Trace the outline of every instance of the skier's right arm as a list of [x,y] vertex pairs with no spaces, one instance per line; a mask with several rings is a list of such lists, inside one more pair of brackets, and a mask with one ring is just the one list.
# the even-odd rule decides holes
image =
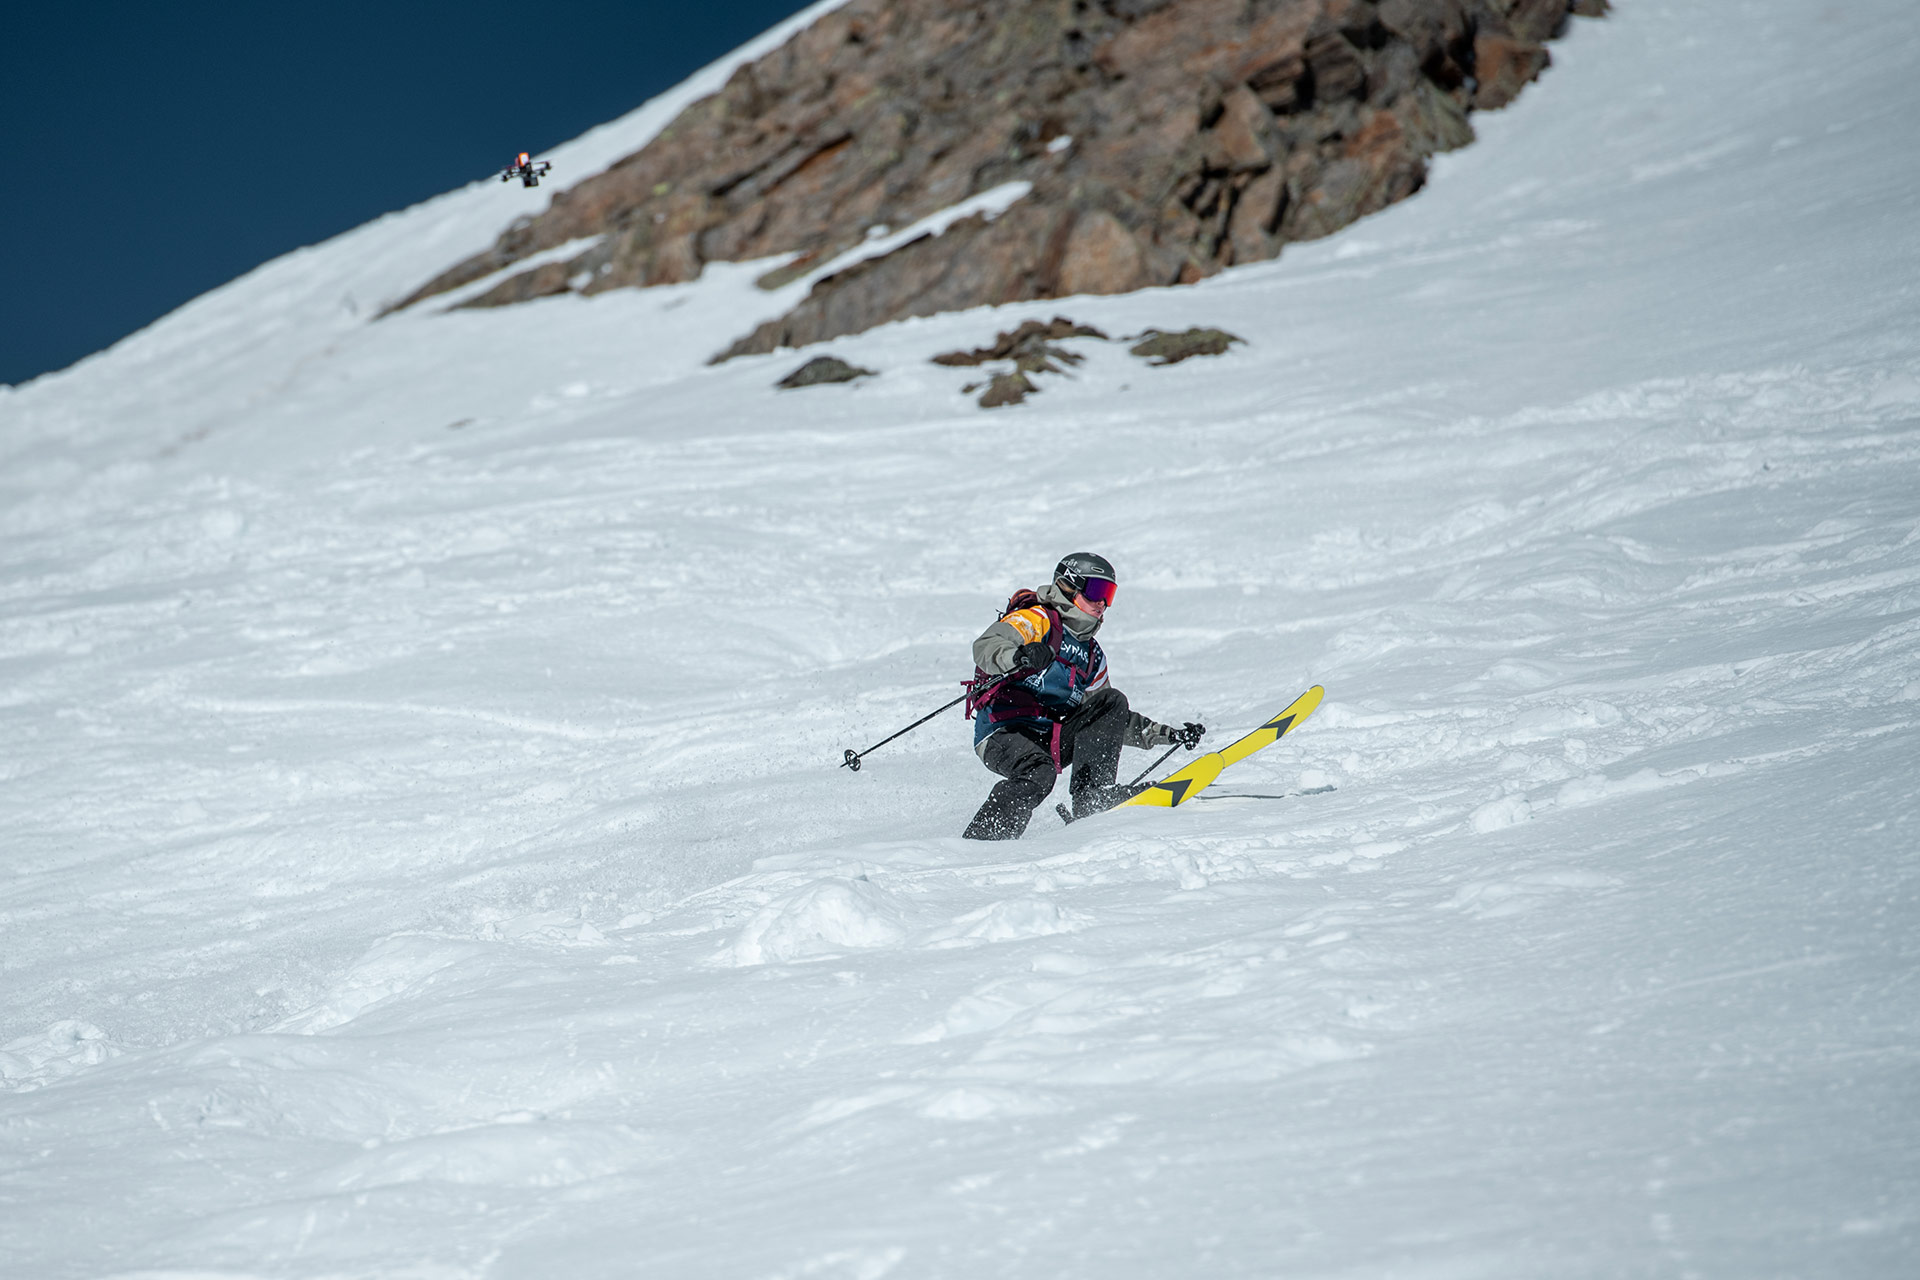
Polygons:
[[1020,655],[1022,647],[1034,644],[1046,645],[1048,641],[1049,620],[1044,611],[1035,608],[1017,611],[993,623],[974,642],[972,651],[975,663],[983,671],[996,675],[1033,667],[1032,659],[1038,655],[1029,648],[1024,660]]

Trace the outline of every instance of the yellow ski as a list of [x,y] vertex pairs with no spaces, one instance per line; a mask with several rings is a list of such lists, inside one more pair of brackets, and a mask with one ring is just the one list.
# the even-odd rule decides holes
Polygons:
[[1316,709],[1324,694],[1323,687],[1315,685],[1267,722],[1222,749],[1199,756],[1174,773],[1118,806],[1174,807],[1186,803],[1212,783],[1224,768],[1248,757],[1282,738]]
[[1170,807],[1177,806],[1213,782],[1225,765],[1219,753],[1210,752],[1200,756],[1166,778],[1152,784],[1144,791],[1120,803],[1117,807],[1129,806]]

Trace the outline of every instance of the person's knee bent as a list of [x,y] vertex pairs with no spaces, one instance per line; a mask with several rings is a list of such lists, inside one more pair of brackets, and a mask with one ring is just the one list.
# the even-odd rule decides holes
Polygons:
[[1051,756],[1031,740],[1013,731],[1004,731],[987,742],[981,754],[983,762],[992,772],[1036,790],[1041,799],[1051,792],[1057,772]]
[[1036,748],[1032,753],[1023,755],[1016,760],[1010,762],[1011,768],[1005,775],[1008,779],[1019,783],[1037,793],[1036,803],[1050,793],[1057,777],[1057,772],[1050,757]]

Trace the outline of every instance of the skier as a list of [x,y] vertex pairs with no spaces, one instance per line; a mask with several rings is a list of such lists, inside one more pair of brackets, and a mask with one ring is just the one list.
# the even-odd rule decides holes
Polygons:
[[1178,730],[1131,711],[1125,695],[1109,685],[1105,655],[1094,637],[1117,591],[1114,567],[1102,556],[1078,551],[1059,561],[1051,583],[1037,591],[1016,592],[1002,616],[972,643],[978,682],[1017,672],[968,708],[976,720],[975,751],[986,766],[1001,777],[962,835],[967,839],[1017,839],[1065,766],[1074,767],[1069,788],[1075,820],[1108,809],[1144,789],[1115,784],[1121,746],[1147,747],[1197,744],[1206,729],[1190,721]]

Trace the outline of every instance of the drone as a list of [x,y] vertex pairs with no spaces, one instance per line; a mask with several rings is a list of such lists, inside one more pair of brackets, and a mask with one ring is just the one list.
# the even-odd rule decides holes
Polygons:
[[499,174],[499,181],[507,182],[518,176],[524,187],[531,188],[538,186],[540,177],[548,173],[552,164],[548,161],[532,162],[528,153],[523,152],[518,154],[517,159]]

